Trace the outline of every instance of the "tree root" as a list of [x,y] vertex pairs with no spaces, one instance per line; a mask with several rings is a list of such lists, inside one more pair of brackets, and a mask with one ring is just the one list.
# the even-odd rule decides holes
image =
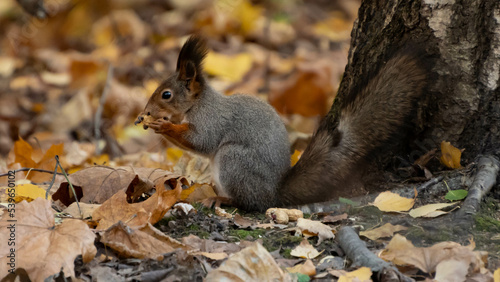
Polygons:
[[352,262],[352,265],[369,267],[373,272],[377,272],[378,280],[381,281],[415,281],[401,273],[394,266],[378,257],[368,249],[363,241],[359,237],[352,227],[344,226],[346,227],[341,228],[336,237],[341,247]]
[[496,157],[492,156],[482,156],[478,162],[477,168],[478,168],[473,181],[469,189],[467,197],[463,204],[461,209],[456,213],[456,217],[461,218],[465,218],[470,216],[476,214],[479,209],[480,202],[483,198],[491,189],[496,183],[496,179],[498,175],[499,169],[499,162]]

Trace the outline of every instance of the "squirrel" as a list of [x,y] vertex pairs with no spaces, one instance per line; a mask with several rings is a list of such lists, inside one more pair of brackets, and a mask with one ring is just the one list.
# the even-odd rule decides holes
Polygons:
[[176,72],[162,82],[152,95],[134,124],[143,123],[144,130],[150,128],[181,148],[210,158],[215,189],[220,201],[248,211],[263,211],[269,208],[323,202],[341,194],[340,190],[346,191],[364,162],[380,149],[388,144],[392,136],[405,126],[405,121],[415,109],[415,103],[423,94],[427,79],[426,67],[421,66],[416,55],[409,52],[398,53],[392,57],[361,87],[356,87],[341,104],[337,121],[333,123],[324,118],[296,165],[290,166],[290,146],[286,129],[277,112],[268,104],[254,97],[241,94],[225,96],[209,86],[203,72],[203,61],[208,52],[205,39],[193,34],[182,47],[177,61]]

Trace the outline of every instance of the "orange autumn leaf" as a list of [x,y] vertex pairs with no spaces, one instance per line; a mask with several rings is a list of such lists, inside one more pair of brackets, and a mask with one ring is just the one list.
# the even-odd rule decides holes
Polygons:
[[461,154],[463,150],[461,150],[453,146],[448,142],[443,141],[441,144],[441,150],[442,154],[440,160],[442,164],[449,168],[454,169],[460,168],[462,167],[460,163],[461,155]]
[[[154,224],[159,221],[172,206],[176,203],[180,196],[184,179],[180,177],[165,176],[157,181],[155,185],[157,190],[152,196],[143,202],[135,203],[127,203],[127,194],[125,190],[120,190],[110,198],[103,203],[92,215],[93,220],[100,221],[96,229],[106,229],[113,225],[119,221],[124,221],[129,227],[142,226],[148,222]],[[165,185],[170,187],[174,190],[166,190]]]
[[[60,144],[52,145],[45,153],[39,148],[35,149],[27,142],[21,138],[15,142],[14,147],[9,158],[12,161],[7,165],[11,166],[17,163],[22,167],[43,169],[53,171],[56,164],[55,155],[62,155],[64,150],[64,144]],[[37,172],[29,172],[27,178],[35,182],[41,182],[50,180],[51,176],[50,174],[45,174]]]

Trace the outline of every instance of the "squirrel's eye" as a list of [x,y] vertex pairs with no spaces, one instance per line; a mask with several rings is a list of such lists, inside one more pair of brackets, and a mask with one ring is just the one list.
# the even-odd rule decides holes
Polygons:
[[172,96],[172,95],[171,91],[165,91],[163,92],[162,93],[162,99],[166,99],[167,100],[171,98]]

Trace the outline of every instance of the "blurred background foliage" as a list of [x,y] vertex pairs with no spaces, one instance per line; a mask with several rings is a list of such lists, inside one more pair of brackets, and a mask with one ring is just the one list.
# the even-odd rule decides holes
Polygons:
[[20,136],[36,148],[46,150],[53,144],[64,143],[64,153],[80,154],[80,158],[73,156],[66,166],[78,165],[80,159],[88,163],[103,163],[128,157],[138,162],[141,152],[159,152],[158,163],[169,153],[163,149],[168,146],[159,136],[132,124],[149,97],[164,77],[175,70],[176,59],[181,46],[190,34],[197,33],[207,38],[210,51],[205,63],[205,70],[212,86],[226,95],[245,93],[257,96],[269,102],[278,110],[289,129],[292,142],[312,133],[319,120],[328,110],[334,98],[346,63],[352,25],[357,15],[360,0],[259,0],[111,0],[43,0],[44,14],[32,6],[42,0],[1,0],[0,5],[0,153],[0,170],[4,171],[12,161],[7,156]]

